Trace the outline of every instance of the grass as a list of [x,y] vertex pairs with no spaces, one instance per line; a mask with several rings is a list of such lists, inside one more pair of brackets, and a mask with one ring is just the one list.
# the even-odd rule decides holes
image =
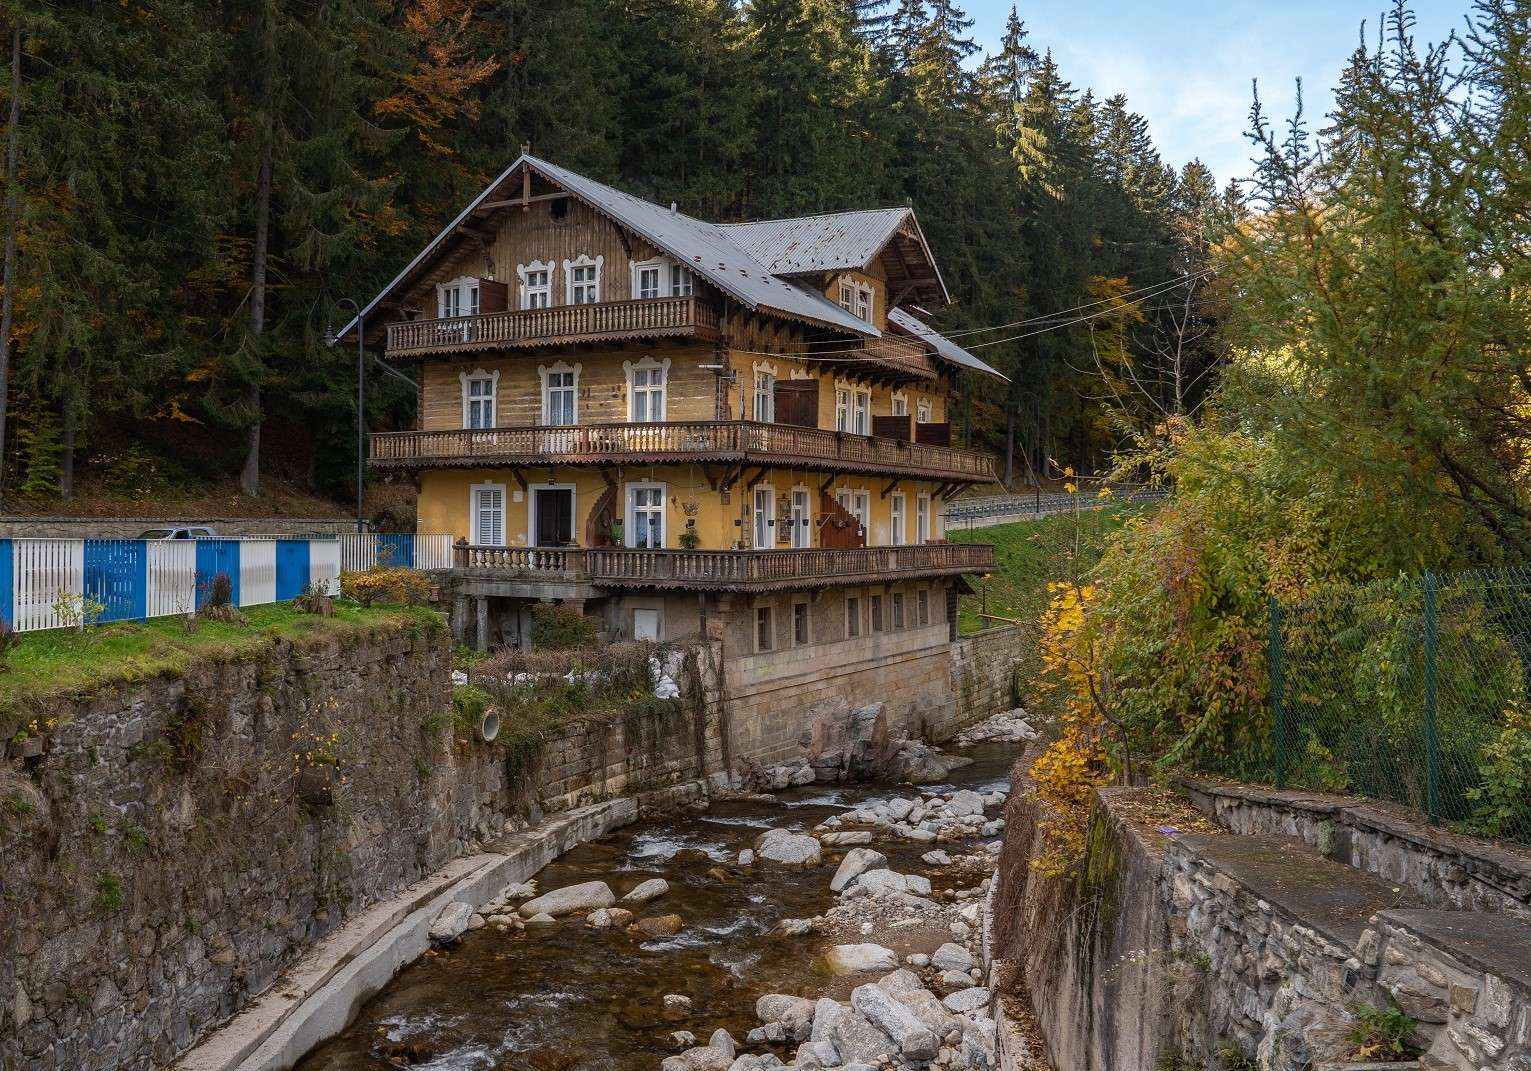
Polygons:
[[367,608],[336,600],[332,617],[305,614],[289,603],[244,608],[245,624],[198,619],[195,629],[188,631],[182,617],[96,625],[82,634],[68,629],[23,634],[21,643],[11,651],[0,679],[0,739],[8,739],[29,719],[42,715],[56,718],[69,702],[104,687],[181,674],[189,667],[201,662],[238,660],[259,655],[279,643],[301,644],[339,638],[373,635],[396,629],[440,630],[439,616],[423,607],[379,606]]
[[1145,507],[1118,506],[1083,510],[1077,514],[1055,514],[1024,521],[967,530],[953,527],[946,533],[952,542],[994,544],[998,568],[988,579],[975,578],[972,582],[978,594],[962,598],[959,610],[959,627],[964,634],[999,622],[981,619],[981,612],[1032,626],[1048,604],[1047,583],[1088,572],[1099,560],[1109,537]]

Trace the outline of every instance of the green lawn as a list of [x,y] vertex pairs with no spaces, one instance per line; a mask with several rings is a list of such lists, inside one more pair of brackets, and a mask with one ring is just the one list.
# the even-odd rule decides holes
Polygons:
[[246,624],[199,619],[191,631],[180,616],[143,622],[120,622],[94,626],[82,633],[67,629],[22,634],[19,645],[8,652],[0,678],[0,742],[9,738],[33,719],[67,717],[67,700],[113,684],[139,681],[162,675],[175,675],[197,661],[235,659],[256,653],[278,642],[301,642],[339,636],[365,635],[402,627],[436,630],[442,627],[439,616],[423,607],[364,607],[336,599],[333,616],[326,618],[301,612],[290,603],[245,608]]
[[988,579],[974,578],[970,581],[978,594],[962,598],[959,613],[959,628],[965,633],[1000,622],[982,620],[981,612],[1034,625],[1048,603],[1047,583],[1077,574],[1081,576],[1098,562],[1108,537],[1144,507],[1119,506],[1082,510],[1077,514],[1059,514],[967,531],[953,527],[947,533],[952,542],[994,544],[998,568]]

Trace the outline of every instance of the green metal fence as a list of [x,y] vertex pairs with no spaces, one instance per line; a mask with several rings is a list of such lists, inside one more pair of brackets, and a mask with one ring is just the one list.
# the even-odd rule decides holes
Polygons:
[[1531,843],[1531,702],[1526,695],[1531,653],[1531,569],[1502,569],[1407,578],[1333,590],[1302,602],[1270,604],[1271,778],[1278,785],[1350,794],[1406,804],[1434,821],[1477,835]]

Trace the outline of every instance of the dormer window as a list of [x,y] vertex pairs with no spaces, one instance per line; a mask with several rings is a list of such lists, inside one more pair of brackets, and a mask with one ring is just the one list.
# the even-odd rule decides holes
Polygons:
[[574,305],[600,303],[600,271],[604,257],[591,258],[585,254],[571,261],[564,261],[568,299],[568,303]]
[[693,276],[690,270],[680,264],[670,264],[670,296],[690,296],[693,292]]
[[662,272],[662,265],[658,263],[643,263],[635,267],[634,297],[641,299],[659,298]]
[[517,272],[520,282],[519,308],[524,309],[535,309],[548,308],[551,304],[551,264],[537,261],[524,265],[518,265]]
[[480,291],[478,279],[462,277],[438,286],[438,317],[444,319],[478,315],[480,310]]
[[839,289],[839,303],[842,308],[868,323],[872,322],[874,310],[874,294],[871,288],[853,280],[842,280]]
[[664,296],[675,297],[689,296],[693,293],[694,277],[689,269],[668,257],[657,257],[650,260],[633,263],[633,297],[639,299],[652,299]]

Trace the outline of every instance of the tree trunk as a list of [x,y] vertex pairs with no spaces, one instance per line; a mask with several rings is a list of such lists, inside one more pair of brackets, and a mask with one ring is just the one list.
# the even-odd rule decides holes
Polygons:
[[1006,453],[1004,473],[1004,486],[1007,491],[1012,490],[1014,473],[1015,437],[1015,406],[1013,400],[1007,405],[1006,420]]
[[[252,270],[250,332],[256,346],[260,344],[264,328],[272,173],[272,149],[269,136],[263,145],[256,190],[256,215]],[[247,452],[241,476],[241,490],[247,496],[255,497],[259,493],[261,404],[261,384],[256,380],[249,384],[247,398],[251,413]]]
[[16,189],[20,107],[21,30],[18,24],[12,27],[10,87],[10,106],[7,136],[5,214],[5,233],[3,266],[0,270],[0,288],[4,289],[0,301],[0,495],[3,495],[5,466],[5,441],[10,363],[10,350],[14,311],[14,287],[17,253],[18,198]]
[[74,490],[74,475],[78,417],[72,388],[66,388],[63,395],[62,412],[62,433],[59,488],[61,497],[66,500],[72,499]]

